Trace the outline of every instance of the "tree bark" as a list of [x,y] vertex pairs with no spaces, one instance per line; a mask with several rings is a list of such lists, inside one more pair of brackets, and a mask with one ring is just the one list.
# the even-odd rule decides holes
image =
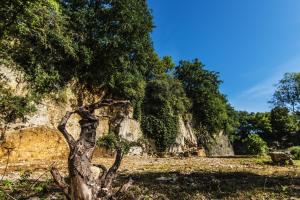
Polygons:
[[[114,117],[113,125],[118,132],[120,124],[124,118],[128,116],[129,101],[102,100],[94,104],[83,106],[72,112],[67,112],[61,121],[58,127],[59,130],[63,135],[68,144],[70,151],[68,159],[69,183],[66,183],[56,168],[51,168],[51,173],[58,187],[60,187],[68,200],[111,200],[119,198],[121,194],[125,192],[132,184],[132,180],[131,180],[120,188],[116,193],[113,193],[113,188],[112,184],[123,157],[123,153],[121,148],[117,146],[115,161],[113,165],[107,170],[105,166],[101,165],[95,165],[102,170],[102,174],[97,177],[93,177],[92,174],[91,167],[93,166],[91,162],[93,153],[96,145],[96,130],[99,124],[99,119],[94,113],[95,110],[105,106],[121,105],[124,108],[125,112],[119,115]],[[67,132],[66,125],[71,115],[76,113],[82,118],[79,122],[81,129],[80,135],[78,140],[76,140]]]

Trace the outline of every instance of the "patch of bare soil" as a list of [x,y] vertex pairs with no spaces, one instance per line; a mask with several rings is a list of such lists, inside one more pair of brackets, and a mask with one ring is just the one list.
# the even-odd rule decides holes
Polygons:
[[[144,157],[125,157],[120,168],[120,174],[115,185],[120,185],[126,181],[130,176],[134,181],[134,187],[130,190],[142,199],[161,199],[166,198],[179,200],[192,199],[254,199],[300,199],[300,162],[293,166],[278,166],[270,165],[270,158],[202,158],[198,157],[184,158],[166,158]],[[29,197],[39,197],[42,199],[63,199],[59,191],[52,182],[49,170],[50,166],[54,165],[59,168],[62,172],[66,173],[66,160],[38,160],[34,161],[9,163],[5,176],[0,186],[4,192],[17,199],[25,199]],[[113,158],[95,158],[92,162],[104,164],[108,166],[112,164]],[[0,160],[0,174],[2,175],[6,167],[5,160]],[[20,180],[26,183],[20,186]],[[23,176],[27,173],[27,178]],[[27,194],[23,196],[22,192]]]

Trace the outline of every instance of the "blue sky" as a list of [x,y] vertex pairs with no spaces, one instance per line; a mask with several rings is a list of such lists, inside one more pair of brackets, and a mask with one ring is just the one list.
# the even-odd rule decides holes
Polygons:
[[224,82],[221,87],[222,92],[226,94],[231,104],[238,110],[257,111],[267,111],[271,108],[267,102],[272,96],[274,89],[274,84],[278,82],[285,72],[291,72],[300,71],[300,0],[184,0],[148,0],[148,3],[153,12],[154,18],[155,28],[152,36],[155,48],[160,56],[171,55],[175,62],[184,59],[192,60],[190,59],[199,58],[205,64],[207,69],[220,72],[220,77]]

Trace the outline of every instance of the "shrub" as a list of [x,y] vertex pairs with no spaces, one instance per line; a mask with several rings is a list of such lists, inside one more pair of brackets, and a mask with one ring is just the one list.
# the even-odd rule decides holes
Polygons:
[[268,149],[267,143],[258,135],[256,134],[249,134],[246,138],[242,140],[243,145],[244,147],[244,151],[246,154],[255,155],[262,155],[267,153]]
[[178,129],[178,116],[172,116],[164,115],[164,119],[162,119],[152,115],[147,115],[149,116],[144,116],[142,119],[142,127],[143,131],[148,138],[154,139],[157,151],[162,152],[166,150],[170,145],[174,143],[177,135]]
[[117,136],[113,133],[110,133],[102,137],[97,140],[97,145],[98,147],[102,147],[107,149],[111,151],[113,151],[119,148],[122,149],[123,153],[126,154],[128,153],[131,147],[135,144],[134,142],[130,142],[124,139]]
[[300,146],[295,146],[291,147],[288,149],[292,155],[292,158],[295,160],[300,160]]

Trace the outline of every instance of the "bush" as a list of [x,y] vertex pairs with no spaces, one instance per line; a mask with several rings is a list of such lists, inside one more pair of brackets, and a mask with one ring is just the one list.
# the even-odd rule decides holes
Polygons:
[[262,155],[267,153],[268,149],[267,143],[258,135],[256,134],[250,134],[244,139],[242,141],[244,147],[244,151],[246,154],[255,155]]
[[300,146],[295,146],[291,147],[288,149],[292,155],[292,158],[295,160],[300,160]]
[[110,133],[102,137],[97,140],[97,146],[100,147],[106,148],[108,150],[113,151],[117,149],[121,149],[124,154],[127,154],[132,146],[137,145],[136,142],[130,142],[124,139],[117,136],[113,133]]
[[154,139],[156,148],[157,151],[162,152],[166,150],[169,146],[175,142],[178,131],[178,116],[172,116],[164,115],[164,119],[162,119],[152,115],[147,115],[149,116],[143,116],[142,121],[142,127],[143,131],[148,138]]

